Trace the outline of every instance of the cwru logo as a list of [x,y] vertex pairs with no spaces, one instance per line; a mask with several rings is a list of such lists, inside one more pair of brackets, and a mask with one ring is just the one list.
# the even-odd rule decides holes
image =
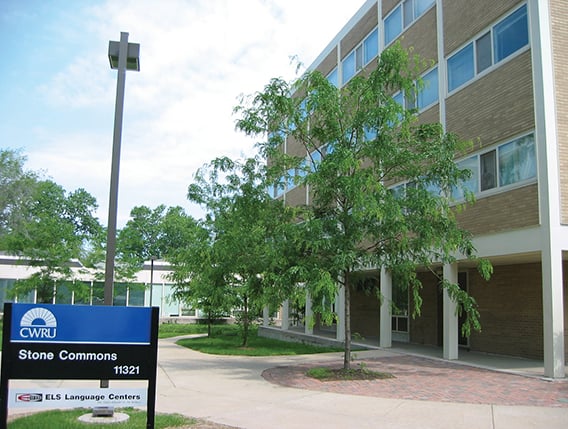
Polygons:
[[21,337],[32,340],[37,339],[54,339],[56,336],[57,320],[51,311],[41,307],[37,307],[27,311],[22,317],[20,321],[20,328],[19,333]]
[[16,402],[42,402],[43,400],[43,394],[39,393],[25,393],[21,394],[17,394],[16,397]]

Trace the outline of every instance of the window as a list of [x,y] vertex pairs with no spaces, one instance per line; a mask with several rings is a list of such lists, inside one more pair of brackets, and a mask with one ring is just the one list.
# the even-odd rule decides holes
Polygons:
[[492,27],[493,28],[465,46],[447,60],[448,70],[448,90],[452,91],[472,79],[478,74],[496,64],[528,45],[529,41],[528,30],[527,7],[524,5]]
[[484,35],[476,40],[476,60],[477,72],[479,73],[492,65],[491,37],[491,33],[489,32]]
[[387,45],[395,39],[402,31],[402,9],[400,5],[384,20],[385,41],[385,45]]
[[378,55],[378,29],[375,29],[364,39],[362,43],[355,48],[350,54],[346,56],[342,62],[342,80],[343,84],[350,80],[354,75]]
[[338,72],[337,68],[334,68],[327,76],[327,78],[328,82],[329,82],[336,87],[338,87]]
[[417,106],[420,110],[438,101],[438,71],[437,67],[426,73],[423,77],[423,88],[419,91],[417,99]]
[[537,172],[534,137],[532,134],[528,136],[522,137],[504,145],[499,148],[499,172],[500,186],[504,186],[526,180],[535,177]]
[[378,29],[373,30],[363,42],[364,50],[364,64],[366,65],[378,55],[378,42],[379,44],[378,35]]
[[494,150],[483,154],[480,157],[481,186],[481,191],[491,189],[497,186],[497,180],[496,157],[496,151]]
[[[479,193],[479,162],[477,156],[473,156],[457,163],[459,170],[469,170],[471,174],[469,178],[461,185],[466,189],[471,192],[475,194]],[[452,197],[457,200],[461,200],[465,197],[463,189],[459,188],[454,188],[452,192]]]
[[474,77],[473,50],[473,45],[470,43],[448,59],[447,63],[448,69],[448,90],[451,91],[460,86]]
[[435,2],[435,0],[405,0],[400,4],[398,5],[384,21],[385,35],[385,45],[387,45],[395,39],[401,34],[403,30],[409,26],[429,9]]
[[528,44],[528,30],[527,9],[525,5],[503,20],[494,27],[494,40],[495,62],[501,61],[510,55]]
[[344,84],[355,75],[356,71],[356,66],[355,51],[352,51],[342,62],[342,80]]
[[[461,185],[475,194],[481,192],[524,182],[535,178],[537,174],[536,153],[534,138],[534,134],[529,134],[500,145],[493,149],[458,162],[458,168],[471,170],[471,177]],[[454,189],[452,195],[455,200],[462,200],[464,196],[461,189]]]

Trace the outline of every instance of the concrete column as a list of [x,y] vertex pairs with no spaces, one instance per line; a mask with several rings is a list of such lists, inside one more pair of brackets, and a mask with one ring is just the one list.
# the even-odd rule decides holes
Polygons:
[[281,325],[281,329],[284,330],[288,330],[290,325],[289,320],[289,300],[285,300],[282,305]]
[[[449,295],[448,291],[444,287],[443,294],[443,358],[449,360],[458,359],[458,345],[459,337],[458,333],[459,325],[458,323],[457,304]],[[457,284],[458,280],[458,268],[456,263],[451,264],[445,264],[443,268],[443,278],[451,283]]]
[[548,1],[535,1],[528,1],[529,23],[530,28],[535,120],[535,138],[538,156],[538,188],[541,230],[542,257],[543,335],[544,375],[553,378],[561,378],[565,376],[564,336],[565,328],[564,324],[562,254],[566,239],[564,235],[565,228],[561,227],[560,183],[557,124],[554,63],[552,53],[550,6]]
[[305,334],[309,335],[313,335],[313,319],[312,302],[311,297],[309,291],[306,291],[306,295],[305,316]]
[[380,328],[379,347],[391,348],[392,344],[392,316],[391,312],[392,296],[392,278],[391,273],[384,268],[381,268],[380,279],[380,290],[382,298],[380,309]]
[[269,313],[269,306],[267,305],[263,307],[263,325],[264,327],[268,327],[269,325],[269,318],[270,320]]
[[336,311],[338,318],[337,322],[336,337],[337,341],[345,341],[345,290],[343,286],[341,286],[336,297]]

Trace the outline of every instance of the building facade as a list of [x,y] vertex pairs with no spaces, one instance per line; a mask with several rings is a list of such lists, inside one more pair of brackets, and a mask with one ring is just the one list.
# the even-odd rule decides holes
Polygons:
[[[161,318],[186,316],[190,318],[197,318],[201,316],[200,312],[189,308],[181,302],[173,297],[173,283],[167,278],[170,271],[168,264],[163,261],[148,261],[131,282],[115,282],[114,287],[114,294],[113,305],[120,306],[155,306],[160,308],[159,314]],[[73,261],[71,265],[72,279],[57,281],[53,284],[53,295],[50,303],[55,304],[90,305],[104,305],[104,280],[94,270],[86,269],[77,261]],[[17,280],[28,278],[36,269],[17,257],[0,253],[0,309],[7,302],[38,303],[37,291],[32,291],[22,296],[11,296],[10,291]],[[86,293],[80,295],[75,293],[71,283],[80,283]]]
[[[354,76],[372,68],[381,52],[396,41],[433,63],[422,75],[426,87],[411,101],[399,93],[392,95],[397,101],[419,110],[419,121],[441,123],[446,130],[474,143],[470,152],[456,159],[459,166],[472,170],[472,177],[465,185],[476,195],[476,202],[458,215],[460,226],[472,232],[479,256],[489,259],[494,267],[494,274],[488,283],[478,275],[476,268],[463,261],[439,268],[444,277],[468,290],[478,303],[483,330],[462,339],[456,305],[440,287],[435,275],[419,273],[424,286],[421,316],[412,319],[412,302],[392,287],[392,277],[380,267],[364,273],[365,281],[374,282],[380,289],[385,300],[375,302],[356,290],[352,290],[352,331],[371,338],[377,337],[381,346],[390,347],[393,340],[441,346],[446,359],[458,359],[460,346],[476,351],[543,359],[545,375],[554,378],[565,377],[568,312],[565,297],[568,291],[566,264],[568,246],[568,57],[563,54],[568,40],[568,3],[564,0],[368,0],[321,53],[309,68],[322,72],[336,86],[343,86]],[[275,189],[273,197],[283,199],[288,204],[309,204],[309,190],[289,184],[286,189]],[[284,150],[289,154],[307,156],[298,145],[288,141]],[[343,340],[342,316],[339,312],[336,337]],[[396,302],[398,311],[392,315],[389,298]],[[285,302],[282,329],[288,328]],[[341,293],[336,308],[341,309]],[[306,317],[311,316],[308,301]]]

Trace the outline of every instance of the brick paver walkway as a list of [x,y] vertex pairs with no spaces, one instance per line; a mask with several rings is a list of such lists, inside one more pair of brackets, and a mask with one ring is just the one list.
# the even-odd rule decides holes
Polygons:
[[[278,367],[265,370],[262,375],[267,381],[284,386],[312,390],[388,398],[480,404],[538,406],[549,407],[568,407],[568,380],[550,381],[476,368],[444,361],[405,355],[367,359],[363,361],[368,369],[392,374],[395,378],[376,380],[354,381],[330,381],[322,382],[306,376],[306,372],[309,368],[331,365],[312,363],[305,365]],[[353,368],[357,367],[358,362],[353,362]]]

